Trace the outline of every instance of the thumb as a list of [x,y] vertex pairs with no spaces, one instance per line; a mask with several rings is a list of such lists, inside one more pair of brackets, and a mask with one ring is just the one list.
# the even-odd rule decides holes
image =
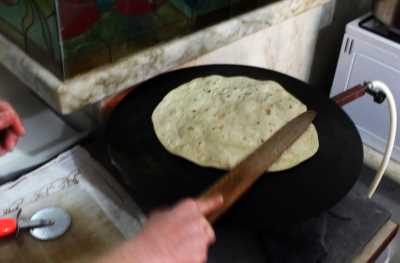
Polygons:
[[197,199],[197,204],[201,213],[206,216],[212,212],[216,211],[218,208],[222,207],[224,201],[222,195],[217,195],[215,196],[202,199]]

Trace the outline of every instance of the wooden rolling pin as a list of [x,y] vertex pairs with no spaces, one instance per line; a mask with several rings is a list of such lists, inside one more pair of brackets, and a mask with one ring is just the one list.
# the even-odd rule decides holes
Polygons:
[[305,132],[316,116],[316,112],[312,111],[307,111],[289,122],[258,148],[229,172],[221,178],[205,192],[199,198],[208,198],[222,193],[225,202],[219,210],[215,211],[207,216],[208,220],[212,223],[214,222],[222,215],[255,183],[258,178],[260,178],[283,153],[287,149]]

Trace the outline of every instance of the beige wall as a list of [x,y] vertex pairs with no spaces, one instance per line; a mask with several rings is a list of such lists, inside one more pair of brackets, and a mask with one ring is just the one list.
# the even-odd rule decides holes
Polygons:
[[203,56],[183,65],[183,67],[196,65],[225,63],[250,65],[272,69],[288,74],[303,80],[308,80],[313,59],[314,50],[321,22],[322,17],[324,13],[323,7],[317,7],[306,12],[296,17],[291,18],[280,24],[270,27]]
[[[266,29],[198,58],[184,65],[185,66],[220,63],[245,64],[273,69],[309,82],[315,86],[323,90],[328,94],[331,88],[341,44],[346,24],[350,21],[369,11],[371,4],[371,0],[335,0],[321,7],[315,8],[275,26]],[[328,27],[323,25],[329,23]]]

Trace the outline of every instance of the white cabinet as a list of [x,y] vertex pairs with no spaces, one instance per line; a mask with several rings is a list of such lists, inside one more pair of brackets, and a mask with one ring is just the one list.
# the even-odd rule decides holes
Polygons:
[[[387,40],[376,35],[359,28],[356,30],[350,26],[357,27],[358,23],[348,26],[346,35],[345,35],[332,89],[331,97],[358,84],[360,84],[366,81],[379,80],[387,84],[393,93],[399,108],[400,104],[400,44]],[[387,102],[380,104],[376,104],[371,96],[365,94],[365,96],[345,106],[345,110],[356,124],[364,143],[383,153],[388,136],[389,126],[389,114]],[[400,162],[400,132],[398,129],[395,147],[392,158]]]

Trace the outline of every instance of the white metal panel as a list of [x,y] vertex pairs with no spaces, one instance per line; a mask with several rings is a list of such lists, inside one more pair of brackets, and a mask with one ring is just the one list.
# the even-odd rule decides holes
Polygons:
[[[389,115],[388,106],[386,101],[382,104],[378,104],[374,103],[371,96],[367,95],[343,107],[355,122],[359,128],[362,136],[365,143],[383,152],[388,137],[389,125]],[[386,83],[389,87],[394,95],[397,105],[400,105],[400,71],[381,62],[361,54],[357,54],[355,57],[348,85],[350,87],[368,80],[380,80]],[[398,128],[393,158],[400,161],[400,131]]]
[[[341,52],[331,93],[331,97],[335,95],[365,81],[380,80],[386,83],[394,94],[398,106],[400,106],[400,45],[359,28],[358,24],[360,20],[357,20],[349,25],[343,41]],[[360,133],[364,143],[376,149],[383,153],[387,140],[389,127],[389,115],[387,102],[379,105],[373,102],[372,97],[367,95],[345,106],[345,110],[356,124]],[[393,159],[400,161],[400,131],[398,131],[395,148],[393,154]]]

